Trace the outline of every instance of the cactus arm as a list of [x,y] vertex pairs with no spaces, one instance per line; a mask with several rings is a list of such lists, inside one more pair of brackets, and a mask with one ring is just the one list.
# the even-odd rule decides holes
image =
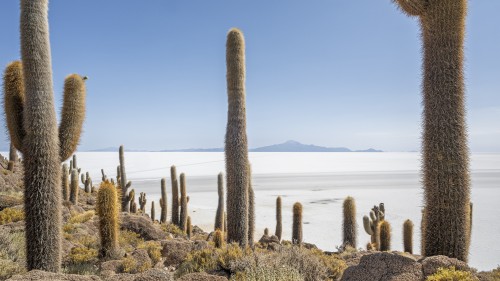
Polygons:
[[129,182],[126,184],[126,187],[127,189],[131,186],[132,182],[131,181],[127,181]]
[[373,235],[373,233],[371,225],[370,218],[368,216],[364,216],[363,219],[363,225],[365,230],[367,234],[372,235]]
[[59,141],[61,161],[64,161],[74,153],[79,142],[85,117],[85,97],[86,95],[85,82],[86,77],[82,77],[76,74],[72,74],[65,78],[64,89],[64,97],[62,111],[61,122],[59,126]]
[[85,184],[86,182],[84,174],[81,174],[81,180],[82,184]]
[[395,0],[397,3],[400,9],[405,13],[410,16],[419,16],[423,14],[425,12],[427,5],[428,0]]
[[22,67],[22,63],[19,61],[14,61],[6,67],[3,79],[4,93],[4,107],[5,117],[11,141],[16,149],[22,152],[22,145],[26,133],[23,126],[23,115],[25,99],[24,85]]

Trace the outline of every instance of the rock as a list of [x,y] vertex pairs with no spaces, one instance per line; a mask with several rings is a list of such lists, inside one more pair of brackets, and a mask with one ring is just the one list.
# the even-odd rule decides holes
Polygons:
[[15,206],[23,204],[23,200],[21,197],[17,197],[6,195],[1,195],[0,193],[0,211],[6,208],[10,208]]
[[208,242],[204,240],[195,240],[192,245],[192,250],[202,250],[208,248]]
[[310,250],[313,249],[318,249],[318,248],[315,244],[303,242],[302,245],[305,248]]
[[181,239],[174,239],[170,240],[162,241],[163,248],[161,252],[162,255],[165,259],[164,265],[167,266],[173,265],[177,265],[183,262],[188,254],[192,250],[193,246],[192,245],[193,243],[187,240]]
[[169,273],[164,270],[158,269],[151,269],[143,273],[132,275],[134,274],[118,274],[105,279],[105,281],[168,281],[173,280],[173,277]]
[[6,280],[9,281],[66,281],[98,281],[102,280],[98,276],[92,275],[80,275],[70,274],[54,273],[37,270],[33,270],[25,274],[20,275],[16,275]]
[[111,260],[101,263],[100,268],[101,272],[106,271],[110,271],[115,273],[119,273],[121,270],[122,265],[122,261],[120,260]]
[[150,268],[153,266],[152,261],[149,256],[147,250],[143,249],[137,249],[132,252],[132,257],[137,263],[137,268]]
[[275,243],[279,244],[280,242],[277,236],[273,235],[272,236],[266,235],[264,234],[259,241],[259,243],[267,244],[271,243]]
[[195,273],[187,274],[176,280],[181,281],[226,281],[228,280],[226,277],[213,275],[208,274],[203,272],[204,273]]
[[369,280],[392,281],[421,281],[425,279],[422,271],[422,265],[418,262],[416,258],[410,255],[406,255],[402,254],[385,252],[378,252],[368,255],[362,256],[358,265],[349,267],[345,270],[341,280],[344,281],[360,281]]
[[434,256],[423,258],[420,262],[422,263],[424,276],[426,277],[433,274],[437,272],[438,268],[442,267],[444,268],[453,266],[455,269],[465,271],[473,271],[467,265],[466,263],[454,258],[450,258],[442,255]]
[[128,213],[121,213],[121,222],[120,226],[122,230],[126,230],[134,232],[138,234],[145,240],[160,240],[165,239],[166,233],[154,225],[147,217],[138,215],[132,215]]

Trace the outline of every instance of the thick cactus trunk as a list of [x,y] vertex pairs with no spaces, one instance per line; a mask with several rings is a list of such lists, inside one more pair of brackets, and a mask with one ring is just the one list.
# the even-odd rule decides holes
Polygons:
[[27,270],[38,269],[55,272],[60,271],[61,261],[61,196],[60,187],[61,176],[58,133],[54,103],[50,44],[49,39],[48,16],[48,0],[33,1],[21,0],[21,48],[26,96],[24,118],[24,128],[26,132],[23,144],[25,192],[25,209],[27,257]]
[[226,130],[225,143],[226,178],[227,188],[227,232],[228,242],[236,242],[243,246],[248,245],[248,187],[249,183],[248,158],[248,148],[246,130],[245,80],[245,45],[243,35],[238,29],[231,29],[227,36],[226,53],[227,75],[228,107],[228,118]]
[[465,24],[467,0],[397,0],[402,9],[409,14],[419,16],[423,42],[423,102],[424,106],[423,117],[423,175],[425,206],[425,220],[423,252],[428,256],[444,255],[466,261],[468,256],[470,225],[469,205],[470,199],[469,153],[467,145],[467,139],[465,113],[464,80],[463,68],[464,56],[463,48],[465,32]]

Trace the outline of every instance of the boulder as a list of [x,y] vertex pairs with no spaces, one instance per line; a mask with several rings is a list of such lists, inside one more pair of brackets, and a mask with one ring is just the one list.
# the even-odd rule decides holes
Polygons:
[[168,281],[173,280],[173,277],[169,273],[164,270],[158,269],[151,269],[143,273],[137,274],[130,274],[122,273],[124,274],[119,274],[106,278],[105,281]]
[[121,270],[122,265],[122,261],[120,260],[110,260],[108,261],[102,262],[100,266],[101,273],[105,271],[116,273],[119,273]]
[[0,211],[1,211],[6,208],[10,208],[15,206],[23,204],[23,201],[22,197],[17,197],[6,195],[4,195],[0,194]]
[[226,281],[228,280],[226,277],[213,275],[208,274],[203,272],[204,273],[193,273],[187,274],[176,280],[181,281]]
[[453,266],[455,269],[465,271],[471,271],[471,268],[464,262],[454,258],[450,258],[442,255],[434,256],[424,258],[420,261],[423,267],[423,273],[425,277],[426,277],[435,273],[438,271],[438,268],[445,268]]
[[277,236],[273,235],[272,236],[266,235],[264,234],[259,241],[259,243],[266,244],[275,243],[279,244],[280,242]]
[[422,265],[418,262],[416,258],[410,255],[406,255],[397,253],[383,252],[377,252],[369,255],[362,256],[358,265],[349,267],[345,270],[341,280],[344,281],[360,281],[369,280],[392,281],[420,281],[424,280]]
[[134,232],[140,235],[140,237],[147,241],[152,240],[160,240],[165,239],[166,233],[152,223],[150,219],[145,216],[137,215],[126,213],[121,213],[121,222],[120,226],[122,230],[126,230]]
[[66,281],[101,281],[100,277],[93,275],[80,275],[70,274],[54,273],[37,270],[33,270],[29,272],[21,275],[16,275],[6,280],[9,281]]
[[193,243],[190,241],[182,239],[172,239],[170,240],[162,241],[163,248],[161,252],[162,255],[165,259],[164,265],[167,266],[173,265],[177,265],[183,262],[186,258],[188,254],[193,248]]

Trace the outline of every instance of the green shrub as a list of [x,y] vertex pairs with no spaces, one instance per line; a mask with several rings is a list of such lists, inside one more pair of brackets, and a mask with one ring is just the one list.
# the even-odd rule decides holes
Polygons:
[[16,209],[12,208],[5,208],[4,210],[0,211],[0,225],[1,225],[9,223],[24,220],[24,212],[21,210]]
[[236,273],[230,280],[233,281],[259,281],[263,280],[268,281],[301,281],[305,278],[295,269],[291,267],[272,267],[264,266],[262,267],[250,267],[241,272]]
[[71,264],[91,263],[97,261],[97,249],[82,247],[77,246],[77,247],[72,248],[69,254],[69,260]]
[[148,252],[148,256],[150,257],[154,264],[155,264],[160,261],[162,256],[161,253],[162,248],[160,243],[155,241],[147,241],[137,247],[139,248],[137,249],[144,249]]
[[429,281],[476,281],[480,280],[478,279],[470,272],[457,270],[453,267],[449,267],[451,268],[439,268],[437,272],[435,274],[428,276],[426,280]]
[[79,214],[77,214],[71,217],[68,221],[69,224],[84,223],[93,218],[95,212],[92,210]]
[[22,273],[26,271],[25,239],[24,231],[12,232],[8,230],[2,229],[0,232],[0,280],[4,280],[10,278],[12,275]]

